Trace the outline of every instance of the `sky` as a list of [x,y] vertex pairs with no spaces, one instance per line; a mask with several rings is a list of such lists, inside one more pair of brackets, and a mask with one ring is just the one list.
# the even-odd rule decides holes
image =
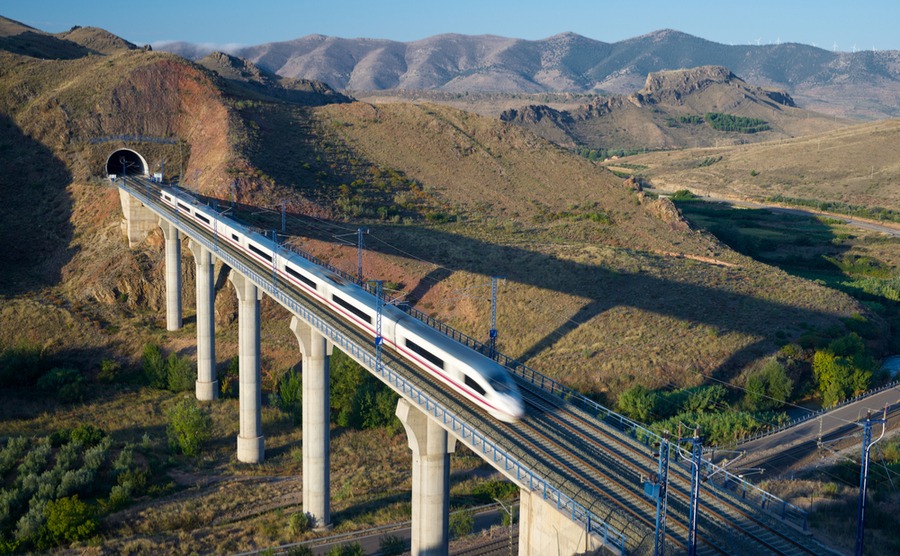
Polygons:
[[534,40],[569,31],[604,42],[615,42],[662,29],[673,29],[722,44],[770,44],[796,42],[839,51],[900,49],[900,0],[813,1],[771,0],[732,1],[684,0],[491,0],[152,0],[143,2],[98,0],[0,0],[0,15],[52,33],[68,30],[75,25],[101,27],[138,45],[180,40],[223,48],[289,40],[314,33],[347,38],[381,38],[407,42],[443,33],[488,34]]

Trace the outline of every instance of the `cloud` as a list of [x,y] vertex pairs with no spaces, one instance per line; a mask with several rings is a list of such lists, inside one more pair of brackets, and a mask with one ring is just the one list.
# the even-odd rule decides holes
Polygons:
[[150,43],[153,49],[168,52],[172,52],[191,59],[198,59],[212,52],[217,51],[233,54],[247,45],[236,43],[214,43],[210,42],[202,43],[193,43],[181,41],[167,40],[160,40]]

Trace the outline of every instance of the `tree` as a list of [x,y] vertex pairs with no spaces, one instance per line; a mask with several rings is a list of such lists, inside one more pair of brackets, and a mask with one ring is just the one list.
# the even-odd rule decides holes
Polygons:
[[870,358],[860,354],[853,357],[845,357],[837,356],[829,350],[820,350],[815,353],[813,360],[813,372],[823,399],[823,404],[827,407],[833,406],[852,395],[864,392],[869,386],[872,375],[872,363]]
[[185,397],[169,410],[168,415],[167,434],[170,447],[180,450],[185,456],[194,457],[198,455],[202,445],[211,438],[212,422],[210,415],[201,408],[196,401],[189,397]]

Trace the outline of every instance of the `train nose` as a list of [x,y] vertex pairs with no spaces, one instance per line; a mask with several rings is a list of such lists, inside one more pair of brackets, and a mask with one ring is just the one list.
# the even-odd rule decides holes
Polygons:
[[507,410],[511,421],[518,421],[525,415],[524,406],[522,400],[514,397],[506,396],[504,401],[506,402]]

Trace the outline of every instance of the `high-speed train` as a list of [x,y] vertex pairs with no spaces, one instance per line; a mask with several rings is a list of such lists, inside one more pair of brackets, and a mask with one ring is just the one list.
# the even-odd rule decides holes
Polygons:
[[[510,375],[504,367],[452,339],[392,305],[384,304],[382,310],[382,336],[384,344],[413,364],[434,376],[460,395],[501,421],[515,422],[525,414],[522,397]],[[224,241],[279,275],[279,279],[289,282],[375,339],[377,312],[376,297],[354,283],[296,254],[278,248],[273,241],[199,203],[191,196],[180,190],[165,188],[161,190],[162,200],[180,214],[216,234],[220,241]]]

